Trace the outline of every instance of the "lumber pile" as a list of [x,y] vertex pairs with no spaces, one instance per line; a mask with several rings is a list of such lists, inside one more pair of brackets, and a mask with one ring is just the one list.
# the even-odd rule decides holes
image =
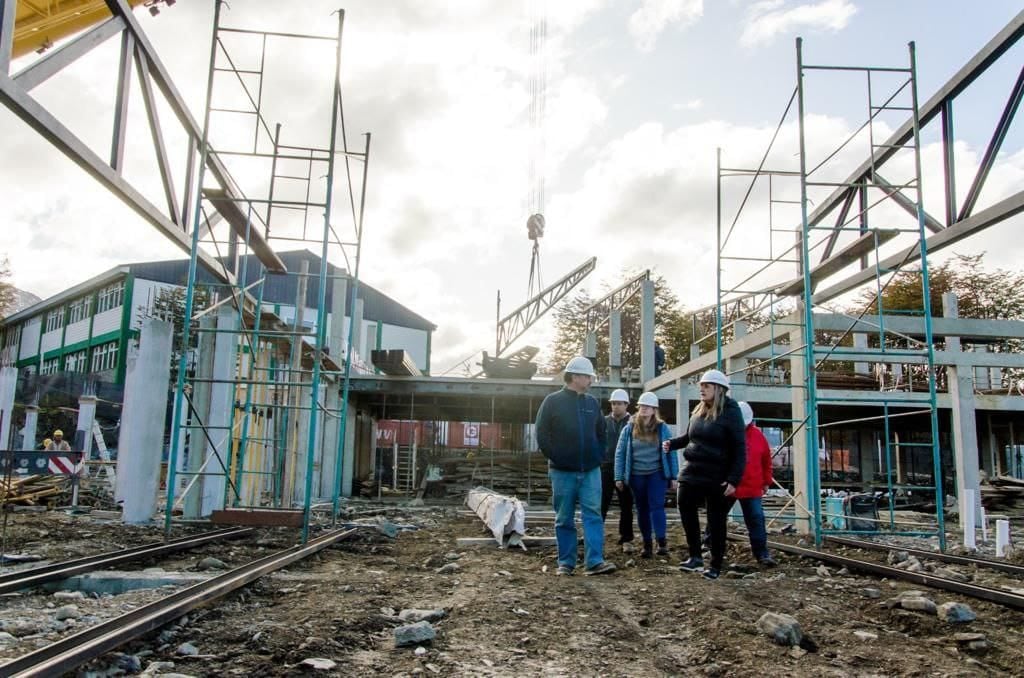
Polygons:
[[389,349],[385,350],[371,350],[371,363],[385,375],[402,376],[422,376],[421,372],[407,352],[402,349]]
[[1017,479],[1009,476],[997,475],[986,483],[982,483],[980,487],[982,505],[989,511],[995,509],[1004,510],[1024,507],[1024,480]]
[[33,506],[62,503],[64,495],[68,492],[70,485],[69,479],[65,476],[53,475],[30,475],[26,476],[14,476],[6,478],[0,478],[0,505],[10,505]]
[[480,364],[487,378],[506,378],[531,379],[536,373],[538,368],[536,364],[531,362],[539,352],[539,348],[532,346],[526,346],[505,358],[489,356],[485,350]]

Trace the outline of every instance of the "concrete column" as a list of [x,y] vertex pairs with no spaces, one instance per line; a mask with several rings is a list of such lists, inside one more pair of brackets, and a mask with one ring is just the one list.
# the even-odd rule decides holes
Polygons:
[[[227,480],[225,468],[230,464],[231,432],[226,428],[230,425],[235,392],[233,381],[236,377],[237,330],[236,323],[236,311],[226,304],[218,308],[214,341],[212,377],[214,381],[210,389],[209,413],[205,422],[207,428],[205,436],[200,430],[201,439],[196,449],[204,449],[205,474],[202,478],[201,516],[208,516],[215,510],[224,508]],[[213,444],[206,439],[208,435]]]
[[654,282],[650,279],[642,281],[641,302],[641,380],[644,385],[655,377],[655,358],[654,354],[655,326]]
[[[689,406],[691,385],[681,378],[676,380],[676,435],[683,435],[688,429],[690,410]],[[677,450],[676,452],[680,470],[685,462],[682,455],[682,450]]]
[[117,472],[117,498],[123,501],[122,514],[125,523],[134,524],[149,523],[156,509],[162,456],[169,380],[173,328],[171,323],[153,318],[145,318],[142,323],[138,352],[128,357],[118,449]]
[[12,448],[11,435],[13,427],[14,406],[18,372],[13,366],[0,367],[0,450],[7,450]]
[[[956,469],[957,497],[965,497],[964,490],[973,490],[975,509],[972,513],[975,517],[975,526],[980,528],[980,482],[976,403],[974,388],[973,372],[971,368],[953,365],[946,368],[949,393],[952,411],[952,439]],[[956,295],[951,293],[942,294],[943,316],[949,318],[958,318],[958,301]],[[961,352],[961,338],[946,336],[946,352]],[[961,527],[964,527],[963,523],[965,511],[960,513]]]
[[177,457],[178,471],[182,473],[175,497],[180,497],[182,492],[191,486],[181,503],[184,519],[196,519],[201,517],[201,505],[202,483],[195,474],[200,473],[205,456],[204,451],[208,445],[204,431],[197,421],[207,422],[209,415],[210,398],[212,385],[207,381],[213,377],[214,352],[216,335],[212,331],[215,327],[216,318],[208,313],[199,320],[198,347],[196,365],[196,378],[191,393],[193,413],[186,400],[182,399],[182,413],[179,420],[183,423],[191,419],[191,424],[179,438],[179,449]]
[[699,344],[695,343],[690,345],[690,360],[696,360],[700,355],[700,349]]
[[[341,399],[342,375],[338,374],[336,380],[327,386],[324,397],[325,407],[330,414],[320,413],[323,420],[323,430],[320,473],[319,494],[323,497],[333,497],[336,462],[338,458],[338,442],[341,419],[340,407]],[[337,278],[331,281],[331,319],[327,336],[327,344],[331,358],[343,368],[343,359],[347,337],[344,328],[345,310],[347,290],[347,279]]]
[[609,314],[609,355],[610,381],[614,383],[618,383],[622,382],[621,373],[622,362],[621,355],[621,311],[617,310],[612,310]]
[[358,354],[363,361],[369,363],[369,357],[365,345],[365,332],[363,327],[364,313],[364,301],[360,298],[356,298],[352,315],[352,323],[354,324],[353,343],[353,348]]
[[23,430],[22,449],[28,451],[34,450],[36,445],[36,440],[39,409],[37,404],[31,404],[26,407],[25,424]]
[[[866,349],[868,346],[868,335],[865,333],[853,333],[853,345],[855,349]],[[868,362],[854,362],[854,373],[858,375],[871,376],[870,368]]]
[[77,449],[83,453],[82,460],[90,460],[93,447],[93,428],[98,398],[94,395],[82,395],[79,399],[79,408],[75,440]]
[[586,335],[584,344],[583,355],[592,361],[595,361],[597,356],[597,338],[595,332],[588,332]]
[[[746,357],[727,358],[725,368],[732,384],[744,384],[748,382],[746,369],[748,362]],[[734,336],[733,341],[739,340],[748,333],[748,323],[744,321],[736,321],[734,324]]]
[[878,446],[874,432],[868,431],[861,431],[857,433],[860,447],[860,468],[862,487],[864,491],[870,491],[873,481],[874,475],[878,466]]
[[[808,460],[807,430],[800,430],[791,439],[794,483],[796,526],[798,533],[809,534],[812,530],[810,515],[804,507],[813,511],[814,503],[821,500],[817,497],[810,495],[810,473],[817,473],[817,466],[809,467]],[[796,426],[805,420],[808,415],[806,397],[806,373],[804,361],[801,355],[794,354],[790,361],[791,389],[791,418]],[[796,347],[804,345],[804,332],[802,327],[790,331],[790,346]]]
[[[356,455],[356,437],[359,423],[355,406],[350,403],[347,409],[346,415],[348,419],[342,459],[342,472],[340,492],[342,496],[348,497],[352,496],[353,479]],[[375,438],[372,444],[376,445]]]

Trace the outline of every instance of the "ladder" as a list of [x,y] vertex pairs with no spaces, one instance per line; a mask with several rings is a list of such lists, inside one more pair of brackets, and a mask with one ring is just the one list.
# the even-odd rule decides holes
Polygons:
[[102,471],[108,484],[112,495],[116,489],[116,464],[111,459],[109,451],[106,446],[102,431],[98,422],[94,420],[92,426],[92,433],[98,452],[99,459],[93,459],[93,455],[91,450],[83,461],[83,475],[90,476],[90,466],[97,466],[100,468],[93,471],[98,475]]

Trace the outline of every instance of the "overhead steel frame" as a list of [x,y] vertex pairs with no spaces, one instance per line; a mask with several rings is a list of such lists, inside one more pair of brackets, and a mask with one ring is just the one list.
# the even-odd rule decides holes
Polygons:
[[[764,159],[757,170],[723,169],[719,161],[719,268],[718,301],[715,308],[717,363],[721,368],[725,308],[747,306],[747,316],[775,306],[774,298],[800,294],[803,342],[778,356],[774,336],[766,363],[790,355],[802,354],[802,368],[806,375],[806,416],[794,423],[803,428],[809,497],[820,494],[817,445],[818,407],[827,402],[817,397],[816,372],[826,360],[852,359],[855,353],[837,346],[859,321],[855,318],[832,347],[814,347],[814,307],[874,280],[880,322],[876,329],[884,356],[874,358],[883,362],[910,362],[927,365],[928,397],[919,399],[931,414],[929,443],[916,443],[932,449],[934,486],[908,489],[933,490],[937,506],[935,535],[945,547],[935,389],[935,359],[931,325],[926,255],[1024,210],[1024,192],[1019,192],[975,213],[980,193],[1024,94],[1024,68],[1014,83],[963,205],[958,208],[953,173],[953,100],[1018,41],[1024,31],[1024,12],[1020,13],[935,95],[922,107],[917,104],[915,54],[910,46],[910,67],[903,69],[886,69],[804,66],[798,41],[798,86],[794,94],[799,108],[801,172],[764,170]],[[759,289],[742,289],[772,261],[731,290],[722,288],[721,177],[733,175],[769,178],[769,205],[775,202],[770,181],[777,177],[799,177],[801,218],[799,249],[799,279]],[[871,144],[870,158],[843,182],[809,182],[804,141],[804,75],[811,70],[856,70],[868,75],[869,118],[859,132],[866,130]],[[882,279],[907,267],[908,262],[919,260],[923,293],[924,339],[918,350],[885,350],[886,327],[881,303]],[[920,173],[920,126],[939,116],[942,124],[945,222],[927,213],[922,206]],[[884,257],[879,252],[880,246],[906,230],[869,228],[868,211],[887,201],[914,217],[913,243]],[[914,178],[899,186],[884,179],[879,167],[903,150],[914,152]],[[879,107],[871,97],[871,73],[905,73],[906,81]],[[912,114],[884,143],[875,144],[873,120],[885,110],[906,110]],[[809,214],[807,192],[808,186],[833,187],[833,193]],[[816,289],[821,281],[847,268],[859,258],[860,270],[823,290]],[[819,502],[810,502],[817,542],[824,531]],[[888,420],[891,405],[912,405],[903,397],[881,404]],[[835,250],[846,230],[857,235],[839,251]],[[826,230],[828,237],[814,244],[810,237],[813,230]],[[893,101],[902,93],[911,99],[909,106],[897,106]],[[834,226],[822,225],[828,214],[839,211]],[[812,266],[811,251],[821,247],[821,260]],[[887,425],[887,464],[891,468],[891,450]],[[870,188],[882,194],[874,203],[868,198]],[[886,480],[890,493],[896,488],[889,472]],[[913,341],[891,330],[888,335]],[[810,173],[833,158],[834,152]],[[890,528],[896,527],[890,510]],[[748,188],[742,204],[751,196]],[[743,314],[733,311],[734,320]],[[874,265],[867,264],[873,253]]]
[[[236,312],[231,327],[184,329],[183,344],[189,347],[192,333],[228,334],[233,346],[248,354],[239,371],[229,378],[201,379],[188,371],[187,352],[182,353],[176,389],[164,530],[169,531],[177,487],[177,474],[196,477],[224,476],[224,504],[253,509],[252,501],[260,502],[266,487],[257,484],[244,501],[239,488],[249,476],[269,476],[273,507],[294,506],[301,477],[302,540],[308,540],[313,492],[314,464],[329,417],[336,419],[338,432],[332,488],[332,505],[336,515],[339,500],[354,326],[349,322],[342,367],[326,354],[327,284],[338,276],[350,282],[349,307],[356,306],[370,137],[366,135],[364,152],[348,152],[340,88],[340,52],[345,13],[339,11],[336,36],[328,36],[238,29],[221,25],[222,1],[216,2],[203,133],[204,149],[215,125],[213,114],[245,117],[253,121],[252,147],[219,151],[228,156],[270,165],[270,180],[265,198],[234,198],[219,187],[206,186],[201,171],[195,196],[192,250],[186,296],[186,316],[194,321],[209,311],[195,313],[199,244],[210,244],[223,256],[215,227],[207,221],[204,203],[216,207],[228,220],[226,243],[229,268],[241,267],[239,282],[228,286],[228,299]],[[281,142],[281,124],[271,129],[263,114],[265,62],[268,40],[330,42],[334,51],[330,136],[325,147],[287,145]],[[262,261],[277,242],[318,244],[320,250],[313,346],[308,348],[303,323],[307,283],[315,274],[271,268]],[[264,283],[269,272],[296,276],[296,307],[292,330],[261,327]],[[230,386],[232,402],[245,404],[231,408],[227,425],[211,426],[200,418],[190,395],[199,384]],[[354,239],[342,240],[332,218],[339,123],[352,210]],[[204,450],[208,443],[222,473],[206,469],[211,456],[195,471],[178,470],[178,456],[182,452],[183,428],[202,432]],[[243,107],[216,104],[214,91],[218,73],[237,82],[242,94]],[[255,41],[260,62],[257,68],[241,68],[231,54],[228,40]],[[348,262],[350,250],[356,263],[354,275],[328,276],[328,247],[338,247]],[[322,384],[327,376],[343,381],[341,407],[328,407],[321,397]],[[272,450],[271,464],[261,458],[258,468],[248,468],[247,453],[252,445]],[[348,161],[363,161],[362,187],[357,205]],[[280,181],[297,181],[305,186],[298,199],[283,199]],[[305,163],[305,174],[280,173],[282,162]],[[323,217],[322,229],[308,229],[311,210]],[[301,228],[282,220],[288,212],[301,212]],[[254,276],[247,269],[250,251],[261,260]],[[255,304],[242,299],[257,287]],[[332,321],[343,324],[345,304],[342,299],[340,316]],[[276,413],[272,427],[265,413]],[[210,240],[200,243],[200,233],[207,233]],[[322,177],[322,191],[312,188]],[[210,431],[223,441],[218,446]]]
[[[12,75],[10,69],[17,0],[0,0],[0,102],[186,253],[190,252],[189,216],[194,196],[196,161],[201,149],[211,174],[229,195],[237,199],[242,195],[219,155],[201,146],[202,130],[192,116],[158,55],[125,0],[105,0],[112,17],[86,31]],[[109,157],[101,157],[45,107],[31,96],[31,91],[106,41],[121,35],[121,59],[114,102],[114,115]],[[146,109],[148,125],[164,194],[164,207],[153,204],[125,174],[123,162],[126,147],[126,126],[133,61]],[[184,192],[180,201],[172,178],[171,159],[165,143],[164,125],[158,117],[154,94],[159,90],[188,139],[187,156],[184,163]],[[198,255],[203,266],[223,282],[234,282],[234,276],[222,263],[205,251]],[[283,266],[274,256],[263,262],[269,267]]]

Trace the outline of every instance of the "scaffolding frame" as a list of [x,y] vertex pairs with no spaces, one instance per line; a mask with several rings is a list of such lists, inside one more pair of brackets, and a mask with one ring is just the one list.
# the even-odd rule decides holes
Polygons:
[[[909,43],[907,67],[840,66],[805,63],[802,39],[796,38],[796,86],[758,167],[751,169],[723,166],[719,148],[716,164],[716,297],[713,332],[695,339],[695,344],[715,336],[717,367],[732,375],[767,366],[773,373],[788,363],[793,406],[789,423],[793,431],[780,447],[802,438],[804,459],[796,459],[800,445],[794,451],[794,476],[803,468],[807,498],[791,497],[798,510],[797,519],[809,519],[816,545],[820,546],[825,535],[847,532],[830,527],[822,503],[821,437],[824,429],[844,422],[821,423],[822,407],[867,404],[882,407],[885,437],[883,474],[890,508],[887,529],[896,535],[936,537],[945,550],[941,456],[939,446],[934,343],[931,323],[926,230],[935,231],[936,221],[924,211],[921,187],[920,126],[914,43]],[[919,397],[882,393],[865,400],[828,396],[818,387],[818,375],[827,364],[864,356],[841,346],[873,305],[878,314],[877,345],[869,360],[880,363],[914,360],[925,365],[927,393]],[[867,120],[817,164],[809,169],[806,82],[809,73],[861,72],[866,78]],[[871,272],[874,285],[871,300],[859,315],[849,315],[849,329],[834,334],[825,346],[818,343],[814,309],[822,304],[814,295],[819,280],[855,266],[862,272]],[[928,414],[930,440],[901,444],[930,450],[932,484],[897,484],[893,464],[893,448],[899,449],[899,439],[893,440],[889,425],[891,410],[911,406]],[[886,331],[883,297],[888,282],[911,269],[920,275],[924,341]],[[767,256],[749,255],[749,247],[737,255],[728,245],[759,181],[766,184],[768,225]],[[769,326],[771,337],[766,354],[752,366],[744,357],[739,366],[723,364],[722,345],[740,333],[739,324],[753,319]],[[867,136],[871,182],[854,179],[843,182],[817,179],[850,143]],[[936,504],[934,520],[900,531],[894,512],[896,494],[905,491],[931,493]],[[799,169],[765,167],[785,123],[796,117]],[[813,190],[827,188],[844,194],[836,224],[810,219]],[[911,134],[901,142],[875,142],[879,116],[896,111],[909,113]],[[900,153],[913,157],[913,171],[910,179],[893,185],[880,177],[875,159],[882,152],[886,159]],[[723,232],[722,198],[723,180],[736,177],[750,180],[733,220]],[[917,253],[919,262],[914,270],[905,261],[886,267],[879,251],[897,235]],[[894,218],[884,210],[892,204],[914,217],[913,227],[877,228],[876,220],[888,223]],[[777,229],[775,210],[799,208],[798,229]],[[879,79],[899,79],[878,98]],[[793,238],[778,245],[779,234],[787,234]],[[792,197],[793,183],[798,185],[799,199]],[[796,267],[795,279],[784,269]],[[892,339],[907,346],[892,347]]]
[[[346,307],[354,309],[358,293],[365,198],[370,154],[370,135],[366,133],[363,151],[349,151],[344,122],[340,77],[344,11],[339,9],[335,36],[233,28],[222,24],[222,0],[216,1],[202,135],[200,169],[194,198],[192,239],[185,302],[185,317],[174,398],[164,531],[169,534],[174,508],[202,480],[219,475],[224,485],[221,505],[238,509],[288,508],[301,503],[303,544],[307,541],[310,527],[316,453],[323,450],[326,428],[335,425],[337,435],[331,491],[332,519],[337,517],[345,446],[354,326],[350,319],[340,359],[327,353],[327,285],[339,277],[348,283],[338,322],[344,324]],[[333,49],[334,63],[330,104],[330,133],[325,146],[283,144],[281,123],[270,126],[264,114],[268,40],[327,44]],[[251,147],[217,146],[219,155],[241,162],[270,164],[267,188],[247,191],[244,198],[206,184],[206,157],[217,121],[227,115],[252,120]],[[234,274],[230,283],[213,286],[219,299],[214,305],[196,312],[201,244],[212,249]],[[294,277],[297,290],[293,320],[289,326],[264,309],[264,289],[271,273]],[[232,360],[227,377],[203,376],[189,361],[194,336],[200,342],[205,335],[208,351],[223,337]],[[351,235],[340,236],[332,218],[338,154],[343,156],[351,206]],[[300,271],[287,271],[273,248],[277,243],[302,243],[319,248],[319,271],[310,274],[305,260]],[[192,396],[203,389],[209,401],[218,386],[231,404],[226,423],[203,421]],[[231,42],[258,41],[258,66],[249,69],[232,57]],[[239,86],[244,105],[219,105],[217,96],[225,77]],[[316,280],[316,316],[311,333],[304,329],[308,282]],[[339,251],[353,272],[329,276],[328,251]],[[341,402],[337,408],[327,407],[326,383],[341,384]],[[225,318],[231,313],[227,328],[200,321],[215,308]],[[353,186],[351,161],[363,164],[358,193]],[[229,223],[221,227],[209,217],[207,207],[214,209]],[[304,172],[281,169],[287,162],[304,164]],[[309,225],[317,212],[322,213],[322,229]],[[301,212],[301,229],[286,218]],[[192,459],[188,470],[179,466],[185,453]],[[178,497],[179,476],[190,480]],[[288,185],[300,183],[299,197]]]

